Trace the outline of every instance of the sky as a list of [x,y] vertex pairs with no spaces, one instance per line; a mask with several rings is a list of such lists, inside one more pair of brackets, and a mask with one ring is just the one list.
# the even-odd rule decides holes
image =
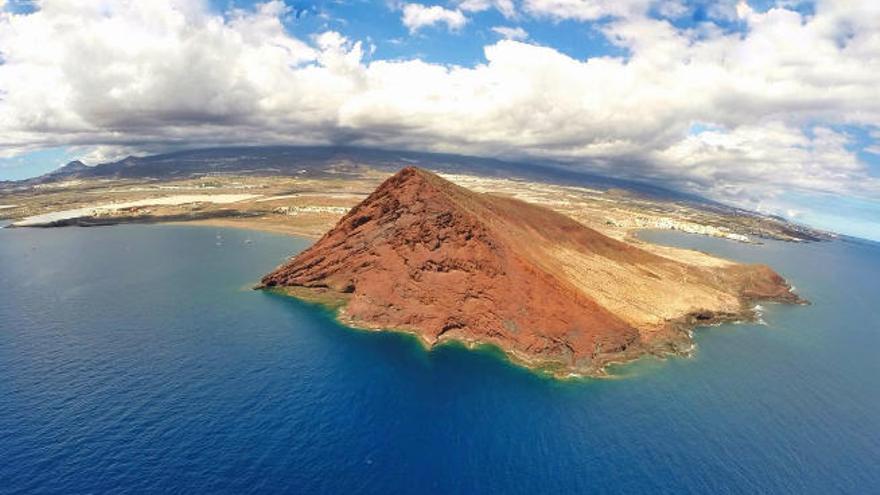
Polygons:
[[0,0],[0,180],[36,176],[75,158],[95,164],[135,155],[226,144],[337,144],[456,153],[531,162],[552,161],[606,175],[641,180],[847,234],[880,240],[880,0],[454,0],[435,2],[388,0],[281,1],[197,0]]

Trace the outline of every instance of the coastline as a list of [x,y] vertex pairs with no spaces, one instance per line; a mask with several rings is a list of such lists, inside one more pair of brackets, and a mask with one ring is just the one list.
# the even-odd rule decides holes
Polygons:
[[812,303],[792,293],[794,300],[770,299],[755,300],[747,298],[741,299],[741,310],[734,313],[707,314],[702,311],[695,311],[669,322],[657,334],[666,338],[643,343],[637,347],[622,352],[597,355],[594,366],[583,368],[573,367],[558,361],[541,360],[513,349],[507,349],[498,343],[457,337],[442,337],[432,342],[414,328],[374,326],[348,317],[344,310],[349,299],[337,293],[303,287],[265,287],[257,285],[252,288],[320,307],[330,312],[337,323],[348,330],[378,333],[392,333],[410,336],[417,341],[425,352],[447,345],[460,345],[466,349],[473,350],[483,347],[497,350],[511,364],[543,376],[563,381],[585,379],[613,379],[618,377],[609,371],[610,367],[630,364],[645,358],[664,360],[668,358],[690,358],[697,347],[693,336],[698,331],[726,324],[744,324],[762,321],[758,308],[758,303],[783,303],[808,305]]
[[[753,301],[745,299],[741,300],[742,310],[736,313],[713,315],[709,318],[701,317],[699,311],[690,313],[676,320],[670,320],[658,334],[666,337],[661,340],[657,337],[634,348],[619,353],[599,355],[595,357],[595,365],[585,368],[574,368],[560,362],[540,360],[512,349],[506,349],[497,343],[453,337],[442,337],[433,343],[413,329],[376,327],[348,318],[344,312],[346,301],[339,298],[315,296],[310,289],[296,291],[289,287],[263,290],[320,306],[333,312],[335,320],[344,327],[358,331],[377,332],[390,332],[413,336],[428,353],[434,348],[455,343],[471,350],[481,347],[496,348],[512,364],[539,374],[561,380],[582,379],[604,379],[615,378],[614,374],[608,372],[608,367],[628,364],[647,357],[662,359],[673,357],[686,357],[691,356],[695,347],[693,336],[697,330],[727,323],[745,323],[759,321],[759,316],[754,309],[754,302],[776,302],[772,300]],[[41,226],[6,226],[17,228],[51,228],[69,226],[105,226],[136,223],[149,224],[228,228],[284,235],[315,241],[323,235],[311,230],[288,224],[262,221],[256,216],[231,215],[227,217],[197,218],[136,218],[126,217],[115,219],[120,221],[100,223],[78,223],[76,219],[60,224]],[[638,237],[639,231],[656,229],[633,229],[628,232],[628,237],[638,240],[639,244],[655,245]],[[792,293],[795,299],[780,302],[810,304]]]
[[157,224],[205,227],[230,228],[234,229],[284,235],[290,237],[297,237],[306,239],[311,241],[315,241],[323,235],[312,230],[290,225],[275,223],[254,221],[259,219],[259,217],[246,218],[238,218],[234,217],[222,218],[213,218],[193,220],[182,220],[162,221],[156,222]]
[[209,227],[231,228],[299,237],[315,241],[321,237],[322,233],[306,227],[270,221],[261,215],[243,215],[239,212],[212,212],[210,216],[201,217],[190,214],[178,215],[151,216],[147,215],[132,217],[110,217],[97,219],[93,217],[77,217],[39,224],[18,224],[13,220],[6,220],[5,228],[30,228],[35,229],[73,227],[103,227],[116,225],[137,224],[172,225],[181,225]]

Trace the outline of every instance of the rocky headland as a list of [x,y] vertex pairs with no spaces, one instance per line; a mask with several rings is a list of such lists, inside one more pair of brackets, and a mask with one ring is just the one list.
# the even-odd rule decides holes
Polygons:
[[430,347],[446,341],[494,345],[505,351],[515,362],[552,371],[556,375],[600,375],[609,363],[627,361],[646,354],[682,353],[692,346],[691,330],[694,326],[755,318],[753,307],[757,301],[802,302],[783,278],[765,265],[743,265],[703,255],[675,257],[677,250],[655,251],[608,237],[560,213],[515,199],[470,191],[422,169],[407,167],[385,181],[312,246],[264,277],[259,287],[338,307],[340,321],[356,327],[412,332]]

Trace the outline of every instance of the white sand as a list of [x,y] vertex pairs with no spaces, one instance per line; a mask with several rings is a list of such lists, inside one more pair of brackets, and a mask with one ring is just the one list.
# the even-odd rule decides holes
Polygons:
[[265,202],[278,200],[291,199],[306,197],[319,197],[331,199],[361,199],[366,197],[366,194],[352,193],[299,193],[295,194],[272,196],[260,199],[256,202]]
[[14,223],[15,226],[31,226],[51,223],[63,220],[87,216],[93,216],[102,211],[111,211],[125,208],[149,206],[177,205],[201,202],[224,204],[228,204],[260,197],[262,195],[244,194],[199,194],[194,195],[180,195],[161,197],[125,202],[90,206],[31,216]]

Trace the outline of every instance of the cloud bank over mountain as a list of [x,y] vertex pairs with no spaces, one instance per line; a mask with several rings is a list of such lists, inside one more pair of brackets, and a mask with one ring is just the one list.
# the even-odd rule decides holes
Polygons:
[[[162,151],[173,147],[224,144],[347,144],[451,152],[519,159],[552,159],[620,176],[647,178],[740,205],[761,207],[793,191],[880,199],[880,180],[870,161],[877,157],[880,109],[880,2],[869,1],[787,2],[759,11],[744,2],[718,2],[701,6],[675,0],[583,0],[468,1],[436,5],[409,3],[374,7],[394,10],[411,35],[471,36],[454,32],[466,26],[483,47],[483,60],[470,66],[439,63],[418,56],[381,58],[371,40],[350,38],[342,29],[294,35],[298,12],[280,0],[221,11],[200,0],[113,1],[41,0],[31,12],[16,12],[7,6],[0,19],[0,154],[12,156],[50,147],[79,146],[103,158],[133,151]],[[579,58],[534,41],[518,21],[552,23],[587,23],[617,52]]]

